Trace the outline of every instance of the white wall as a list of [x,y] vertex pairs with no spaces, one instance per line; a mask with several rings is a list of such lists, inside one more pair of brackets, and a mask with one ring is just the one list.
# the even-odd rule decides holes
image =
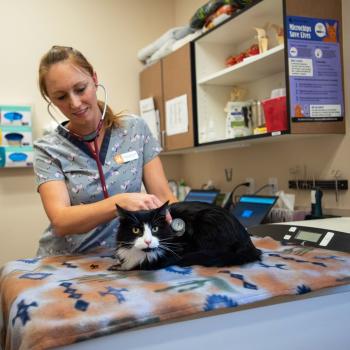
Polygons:
[[[136,58],[137,51],[157,38],[174,24],[174,0],[141,0],[135,1],[113,0],[0,0],[1,17],[0,24],[1,41],[0,58],[0,104],[19,103],[31,103],[34,108],[34,116],[33,120],[35,136],[40,136],[42,127],[50,120],[46,111],[46,105],[39,94],[37,86],[37,71],[40,58],[52,45],[60,45],[73,46],[82,51],[95,67],[99,78],[105,85],[109,94],[109,103],[114,110],[128,109],[133,112],[138,112],[139,87],[138,75],[143,66]],[[48,222],[35,187],[32,169],[0,169],[0,265],[6,261],[22,257],[32,256],[36,253],[37,242]]]

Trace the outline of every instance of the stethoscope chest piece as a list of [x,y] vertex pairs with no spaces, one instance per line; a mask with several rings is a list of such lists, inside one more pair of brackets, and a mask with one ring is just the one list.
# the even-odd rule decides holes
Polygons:
[[174,231],[176,236],[181,236],[185,233],[186,225],[184,221],[180,218],[176,218],[174,219],[173,219],[170,225],[172,230]]

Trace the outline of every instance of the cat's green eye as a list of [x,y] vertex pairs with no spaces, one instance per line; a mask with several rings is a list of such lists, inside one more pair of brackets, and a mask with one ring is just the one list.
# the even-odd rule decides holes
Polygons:
[[132,232],[135,234],[139,234],[140,232],[140,228],[134,227],[133,226]]
[[154,233],[158,232],[159,227],[157,226],[153,226],[152,228],[152,232],[154,232]]

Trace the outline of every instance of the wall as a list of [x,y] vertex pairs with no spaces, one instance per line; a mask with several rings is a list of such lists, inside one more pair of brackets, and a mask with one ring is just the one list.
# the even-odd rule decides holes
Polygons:
[[[332,170],[340,170],[342,178],[350,180],[350,167],[349,159],[350,139],[349,127],[350,103],[349,85],[350,75],[348,63],[350,59],[350,23],[347,15],[350,11],[350,1],[343,1],[343,40],[345,71],[345,102],[347,119],[346,128],[346,136],[332,135],[317,137],[295,138],[284,137],[280,139],[286,141],[267,143],[261,142],[252,144],[248,147],[222,151],[193,153],[181,156],[170,156],[164,157],[164,164],[171,164],[171,157],[177,162],[181,162],[182,176],[190,186],[197,188],[211,179],[220,188],[224,191],[229,191],[237,184],[244,181],[246,177],[254,177],[257,189],[266,183],[269,176],[277,177],[279,188],[289,192],[296,193],[296,202],[298,206],[309,207],[310,203],[310,192],[300,190],[295,192],[288,190],[288,179],[294,180],[294,176],[290,173],[290,169],[298,167],[300,178],[331,179],[333,175]],[[336,203],[334,191],[324,192],[323,204],[329,213],[335,213],[341,215],[350,215],[350,195],[349,191],[342,192]],[[187,2],[183,0],[176,0],[176,20],[178,25],[187,21],[192,15],[195,8],[201,5],[202,1]],[[233,168],[233,178],[231,183],[225,180],[225,168]]]
[[[169,28],[186,24],[199,6],[206,2],[201,0],[154,0],[125,2],[121,0],[62,0],[58,2],[51,0],[0,0],[0,6],[3,15],[0,23],[1,41],[0,74],[1,78],[0,93],[0,103],[32,103],[34,110],[34,136],[40,136],[42,127],[51,120],[47,117],[46,106],[39,95],[36,80],[39,59],[48,48],[56,44],[74,46],[83,51],[96,68],[99,78],[108,88],[110,105],[116,110],[126,109],[137,112],[139,95],[138,76],[142,66],[136,57],[137,51],[157,38]],[[259,187],[270,176],[277,176],[280,188],[286,188],[289,168],[299,165],[301,172],[306,164],[309,176],[328,177],[332,169],[340,169],[344,178],[350,178],[348,150],[350,145],[349,125],[347,125],[347,134],[343,137],[334,136],[256,145],[250,147],[230,150],[163,157],[166,171],[169,178],[179,179],[183,177],[194,187],[198,187],[209,179],[213,179],[223,190],[228,191],[237,183],[249,176],[254,177]],[[32,169],[1,169],[0,177],[0,265],[9,260],[33,256],[36,250],[37,241],[48,222],[35,187]],[[345,14],[350,13],[350,2],[343,1],[344,62],[350,62],[350,25]],[[325,207],[350,210],[350,194],[341,195],[337,204],[333,193],[325,196]],[[345,66],[346,102],[348,116],[350,103],[348,83],[350,70]],[[298,192],[297,197],[298,204],[308,204],[310,194]],[[233,168],[233,182],[225,182],[224,168]]]
[[[52,45],[74,46],[83,52],[95,67],[100,81],[104,83],[109,92],[109,103],[114,110],[128,109],[133,112],[138,112],[139,87],[138,82],[138,75],[143,66],[137,59],[137,51],[156,39],[174,24],[174,5],[173,0],[126,1],[120,0],[62,0],[58,1],[48,0],[0,0],[1,16],[0,26],[1,40],[0,73],[1,80],[0,91],[0,104],[17,103],[31,103],[34,108],[34,135],[40,136],[42,127],[50,121],[46,111],[46,105],[39,94],[37,86],[37,71],[40,58]],[[37,242],[48,222],[35,187],[32,169],[0,169],[0,266],[8,260],[35,255]]]

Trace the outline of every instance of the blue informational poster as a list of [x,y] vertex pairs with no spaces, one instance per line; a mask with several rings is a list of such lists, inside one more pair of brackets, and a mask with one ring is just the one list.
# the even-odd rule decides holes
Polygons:
[[344,116],[344,108],[342,74],[341,57],[339,39],[339,21],[330,19],[320,19],[295,16],[287,16],[287,38],[290,96],[290,115],[293,121],[311,121],[319,121],[342,120]]

